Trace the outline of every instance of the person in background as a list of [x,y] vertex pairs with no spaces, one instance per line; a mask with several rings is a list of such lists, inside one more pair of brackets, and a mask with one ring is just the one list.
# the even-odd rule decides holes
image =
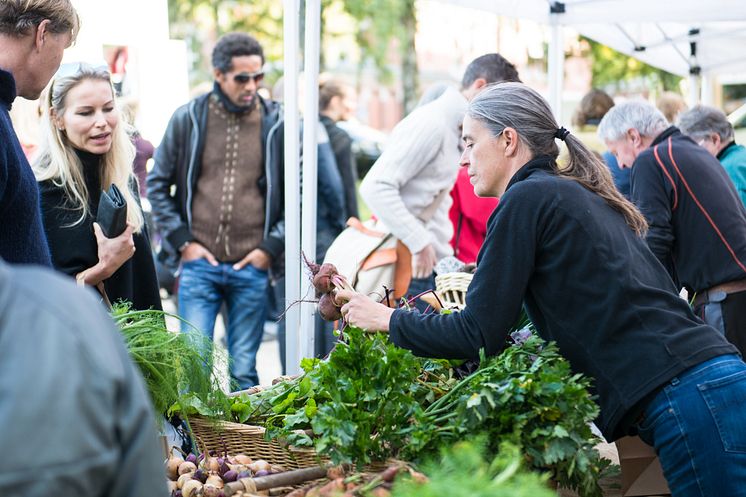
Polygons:
[[163,465],[163,452],[159,447],[154,413],[142,377],[130,358],[120,333],[91,293],[75,286],[70,280],[44,268],[7,264],[0,259],[0,389],[0,423],[9,428],[0,431],[0,445],[12,448],[13,456],[4,461],[0,476],[0,495],[7,497],[44,497],[52,495],[84,497],[138,497],[167,495]]
[[[501,83],[482,91],[469,105],[463,125],[464,150],[460,164],[468,169],[476,195],[500,197],[462,312],[423,315],[402,309],[391,309],[355,292],[339,291],[336,298],[348,301],[341,309],[348,322],[362,329],[388,331],[392,342],[425,357],[471,359],[499,353],[524,305],[541,338],[555,341],[575,372],[591,376],[600,409],[597,424],[608,441],[636,432],[656,449],[673,496],[739,496],[746,487],[746,433],[743,427],[743,413],[746,408],[746,366],[722,335],[696,318],[644,241],[645,217],[615,189],[607,167],[578,139],[557,124],[548,103],[536,91],[517,83]],[[570,156],[566,167],[556,165],[559,149],[556,139],[564,140]]]
[[261,98],[256,92],[264,76],[264,55],[262,46],[255,38],[243,33],[229,33],[219,39],[212,53],[214,83],[212,91],[196,98],[175,111],[154,157],[155,165],[148,175],[148,195],[155,223],[164,239],[164,249],[181,260],[178,296],[179,315],[212,339],[217,314],[225,303],[227,310],[226,332],[232,380],[240,390],[257,384],[256,355],[262,339],[266,311],[270,265],[280,263],[284,248],[283,191],[284,149],[282,112],[278,103]]
[[[436,99],[417,108],[396,126],[390,136],[384,151],[363,180],[360,189],[361,195],[373,213],[412,254],[412,280],[407,293],[416,295],[435,288],[433,269],[437,261],[454,253],[449,243],[453,236],[453,228],[447,216],[452,203],[447,193],[453,188],[458,172],[459,130],[468,101],[478,94],[487,84],[502,81],[519,81],[518,74],[514,66],[497,53],[480,56],[472,61],[466,69],[461,84],[461,92],[449,87]],[[434,209],[434,214],[425,222],[417,216]],[[422,302],[417,304],[422,311],[428,306]]]
[[[453,236],[450,241],[454,257],[466,264],[474,264],[486,235],[487,225],[488,220],[500,200],[496,198],[481,198],[475,195],[466,168],[460,168],[454,185],[450,192],[452,204],[449,211],[449,218],[453,227]],[[419,107],[440,97],[451,84],[444,82],[436,82],[428,87],[423,93],[418,102]]]
[[678,125],[682,133],[688,136],[718,159],[733,182],[743,204],[746,205],[746,147],[735,142],[734,129],[724,113],[718,109],[699,105],[679,115]]
[[40,108],[38,100],[16,99],[9,113],[17,136],[27,160],[31,162],[38,148],[40,129]]
[[742,354],[746,353],[746,210],[725,170],[715,157],[672,126],[656,108],[644,101],[631,101],[615,106],[602,119],[598,132],[622,167],[631,168],[631,198],[645,216],[650,226],[646,239],[648,246],[668,271],[678,288],[685,287],[693,303],[695,314],[717,329],[739,348]]
[[[162,309],[160,295],[149,240],[137,191],[137,182],[131,170],[135,151],[117,110],[113,86],[106,65],[98,68],[76,62],[61,65],[42,101],[42,140],[38,157],[34,162],[34,170],[40,184],[42,213],[54,267],[85,284],[101,288],[112,303],[119,300],[131,302],[134,309]],[[96,220],[100,197],[114,183],[122,193],[127,204],[127,229],[118,236],[106,237]]]
[[147,167],[148,161],[154,156],[155,148],[151,142],[144,138],[135,126],[136,117],[139,109],[139,102],[135,99],[130,97],[122,99],[122,114],[125,121],[129,126],[129,134],[135,148],[136,153],[133,165],[134,174],[138,181],[139,193],[141,198],[147,198]]
[[678,93],[670,91],[664,91],[658,98],[656,102],[656,106],[661,112],[669,123],[676,123],[679,114],[687,110],[688,107],[683,97]]
[[454,230],[454,234],[450,242],[455,257],[466,264],[473,264],[477,262],[478,255],[486,236],[488,221],[500,201],[496,198],[481,198],[476,196],[466,168],[460,168],[453,188],[450,193],[452,204],[448,214]]
[[39,191],[31,168],[15,132],[8,112],[17,96],[30,100],[37,99],[59,66],[65,49],[72,44],[78,35],[79,17],[70,0],[3,0],[0,4],[0,257],[11,263],[30,263],[51,266],[52,262],[43,229],[39,200]]
[[599,142],[596,132],[598,125],[603,117],[614,105],[613,99],[602,90],[594,88],[583,97],[572,118],[572,123],[576,128],[578,134],[589,132],[590,136],[583,135],[585,143],[593,150],[599,153],[609,168],[616,186],[625,197],[629,199],[630,189],[630,169],[619,167],[614,155],[605,148],[604,144]]
[[327,132],[338,170],[341,176],[344,192],[346,216],[359,218],[359,210],[357,200],[357,171],[352,150],[352,140],[348,133],[335,124],[340,121],[346,121],[354,116],[355,106],[351,89],[334,79],[330,79],[321,83],[319,87],[319,106],[320,120]]

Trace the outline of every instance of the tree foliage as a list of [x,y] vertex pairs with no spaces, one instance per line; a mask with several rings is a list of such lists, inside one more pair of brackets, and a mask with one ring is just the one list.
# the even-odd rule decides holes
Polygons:
[[359,64],[360,70],[368,61],[372,61],[378,72],[380,80],[386,84],[392,84],[394,80],[390,57],[394,45],[398,48],[400,59],[400,77],[402,84],[404,109],[409,111],[416,101],[418,85],[418,71],[414,39],[417,27],[415,0],[337,0],[342,2],[345,10],[357,23],[355,38],[361,53]]
[[282,3],[274,0],[253,0],[249,2],[234,0],[168,0],[171,37],[185,39],[189,47],[192,58],[192,66],[190,70],[192,85],[212,79],[210,54],[218,38],[225,33],[236,31],[246,32],[257,38],[263,46],[266,60],[270,62],[281,60],[283,45],[283,18]]
[[682,78],[661,69],[656,68],[588,38],[582,37],[589,47],[589,55],[592,60],[592,87],[605,87],[612,86],[618,89],[635,80],[644,80],[648,89],[658,91],[678,91]]

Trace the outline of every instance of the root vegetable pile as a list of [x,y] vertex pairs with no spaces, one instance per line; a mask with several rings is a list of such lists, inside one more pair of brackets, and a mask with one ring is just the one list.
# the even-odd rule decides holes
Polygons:
[[166,475],[168,479],[168,487],[172,497],[224,497],[224,486],[228,483],[244,478],[259,477],[284,472],[283,468],[269,463],[263,460],[254,460],[243,454],[219,457],[213,452],[209,454],[203,453],[198,456],[194,454],[187,454],[184,458],[172,455],[165,462]]

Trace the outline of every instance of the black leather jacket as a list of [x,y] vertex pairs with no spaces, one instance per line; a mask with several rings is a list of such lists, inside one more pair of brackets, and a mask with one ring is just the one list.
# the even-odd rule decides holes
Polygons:
[[[170,121],[162,141],[154,156],[155,164],[147,179],[148,195],[155,223],[166,242],[162,248],[178,261],[179,255],[177,249],[193,238],[191,232],[191,213],[193,196],[200,172],[206,125],[209,93],[193,100],[176,110]],[[258,182],[266,201],[265,212],[264,235],[259,247],[270,255],[274,263],[278,262],[284,250],[284,200],[283,189],[284,167],[284,131],[280,103],[259,98],[259,104],[262,115],[262,137],[265,172]]]

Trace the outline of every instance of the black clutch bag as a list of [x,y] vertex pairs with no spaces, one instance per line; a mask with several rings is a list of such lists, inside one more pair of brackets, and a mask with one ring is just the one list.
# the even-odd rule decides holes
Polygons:
[[127,214],[127,205],[120,189],[113,183],[107,191],[102,191],[98,206],[97,217],[96,221],[100,226],[104,235],[108,238],[115,238],[122,234],[126,228]]

